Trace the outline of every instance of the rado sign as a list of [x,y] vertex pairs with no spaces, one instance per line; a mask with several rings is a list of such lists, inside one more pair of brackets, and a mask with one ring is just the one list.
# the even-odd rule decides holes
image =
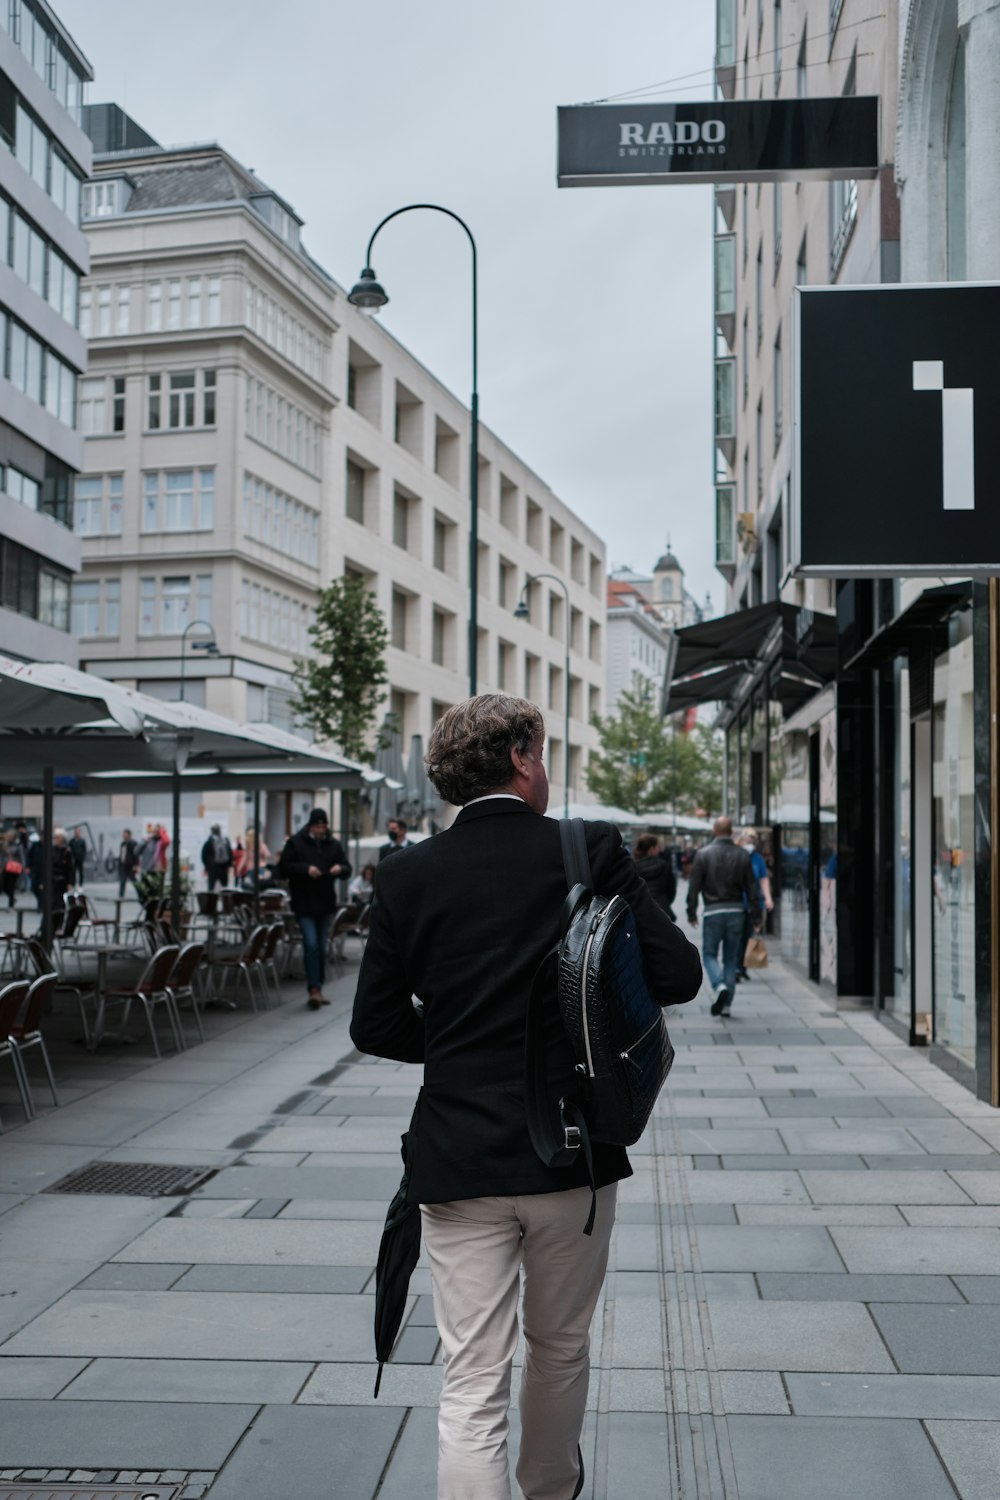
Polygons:
[[832,99],[717,101],[711,103],[571,106],[558,109],[558,185],[564,187],[662,183],[677,181],[714,183],[875,177],[878,164],[878,99],[874,97],[837,97]]

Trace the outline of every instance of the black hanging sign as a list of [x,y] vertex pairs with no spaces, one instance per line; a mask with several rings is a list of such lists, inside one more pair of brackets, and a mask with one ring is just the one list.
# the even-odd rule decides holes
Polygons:
[[995,421],[1000,405],[1000,368],[990,330],[1000,326],[1000,284],[947,284],[800,288],[795,293],[794,442],[791,563],[798,576],[834,577],[918,575],[980,577],[1000,574],[1000,516],[996,501]]
[[878,97],[839,96],[831,98],[741,101],[722,100],[703,103],[579,105],[558,108],[558,183],[560,187],[647,185],[675,182],[716,183],[873,178],[878,170]]

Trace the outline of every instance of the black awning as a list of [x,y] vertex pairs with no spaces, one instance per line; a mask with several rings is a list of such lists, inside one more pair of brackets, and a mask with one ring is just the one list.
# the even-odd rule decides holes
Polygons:
[[806,610],[777,600],[678,630],[677,654],[668,700],[668,712],[672,713],[697,703],[732,700],[744,677],[765,665],[779,664],[782,670],[777,695],[787,702],[800,702],[835,679],[837,630],[835,617]]
[[966,581],[925,590],[910,606],[886,626],[870,638],[860,650],[844,664],[844,671],[876,668],[924,640],[953,613],[968,606],[972,596],[972,582]]

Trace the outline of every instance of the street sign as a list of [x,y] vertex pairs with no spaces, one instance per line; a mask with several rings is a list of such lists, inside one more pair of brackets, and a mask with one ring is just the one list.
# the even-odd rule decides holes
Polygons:
[[1000,529],[993,427],[1000,404],[1000,371],[991,331],[1000,326],[1000,284],[947,283],[923,285],[797,288],[795,296],[794,461],[790,544],[792,567],[797,576],[831,577],[932,575],[987,576],[1000,573]]
[[837,96],[833,98],[638,104],[579,105],[558,108],[558,183],[559,187],[646,185],[675,182],[710,183],[875,178],[878,168],[878,97]]

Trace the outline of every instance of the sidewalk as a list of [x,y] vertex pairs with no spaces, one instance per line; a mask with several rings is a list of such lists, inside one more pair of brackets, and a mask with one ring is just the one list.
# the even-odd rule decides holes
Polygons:
[[[426,1269],[415,1272],[411,1313],[378,1402],[371,1401],[373,1269],[385,1206],[399,1179],[398,1146],[418,1084],[418,1069],[359,1058],[348,1040],[354,964],[323,1012],[308,1012],[294,989],[286,1007],[255,1017],[212,1011],[210,1040],[155,1065],[140,1048],[60,1055],[56,1072],[73,1101],[20,1128],[5,1067],[0,1076],[0,1368],[0,1488],[16,1479],[154,1485],[192,1500],[433,1500],[438,1364]],[[732,1021],[712,1020],[706,996],[672,1017],[678,1060],[647,1137],[632,1154],[636,1175],[623,1186],[606,1292],[595,1321],[590,1409],[585,1436],[588,1500],[648,1500],[997,1500],[1000,1476],[1000,1118],[863,1011],[840,1013],[777,964],[739,989]],[[45,1194],[43,1190],[73,1168],[96,1159],[218,1168],[189,1199]]]

